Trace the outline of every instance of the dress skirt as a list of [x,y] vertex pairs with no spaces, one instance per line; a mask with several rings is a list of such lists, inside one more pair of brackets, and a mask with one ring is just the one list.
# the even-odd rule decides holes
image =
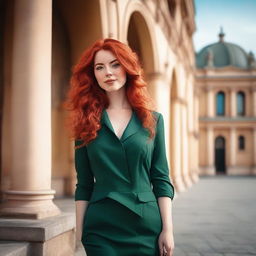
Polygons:
[[82,236],[82,243],[86,252],[87,256],[159,256],[158,240],[162,227],[161,215],[157,201],[145,202],[143,205],[143,217],[138,215],[125,206],[110,198],[106,198],[89,204],[85,213]]

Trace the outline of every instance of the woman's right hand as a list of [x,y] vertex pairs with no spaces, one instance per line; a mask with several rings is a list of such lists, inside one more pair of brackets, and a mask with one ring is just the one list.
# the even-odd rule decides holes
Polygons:
[[75,233],[76,235],[76,239],[77,241],[81,241],[82,237],[82,230],[81,229],[77,229]]
[[82,246],[82,240],[81,242],[82,236],[82,231],[80,230],[76,230],[75,233],[76,240],[75,243],[75,250],[79,250],[77,249]]

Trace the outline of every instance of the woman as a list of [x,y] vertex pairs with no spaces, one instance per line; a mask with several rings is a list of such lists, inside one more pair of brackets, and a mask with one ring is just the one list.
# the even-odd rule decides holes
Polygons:
[[66,103],[70,112],[69,121],[69,129],[75,142],[75,166],[77,174],[77,181],[75,194],[76,210],[76,239],[81,241],[88,256],[135,256],[172,255],[174,248],[171,202],[174,196],[174,187],[170,181],[165,149],[164,134],[164,124],[162,114],[153,110],[152,100],[148,94],[137,55],[126,45],[114,39],[97,40],[91,47],[86,50],[73,70],[71,84]]

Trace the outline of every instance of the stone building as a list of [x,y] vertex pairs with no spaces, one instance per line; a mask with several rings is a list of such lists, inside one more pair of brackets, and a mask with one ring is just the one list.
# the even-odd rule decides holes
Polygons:
[[1,146],[0,191],[0,240],[9,240],[26,241],[33,255],[56,255],[56,249],[63,255],[71,255],[74,233],[74,216],[62,213],[52,200],[54,197],[73,196],[76,182],[76,173],[74,169],[74,158],[73,143],[69,141],[64,126],[64,122],[66,114],[62,106],[69,83],[71,69],[85,48],[92,44],[96,39],[109,37],[117,39],[129,44],[138,54],[141,60],[149,90],[165,120],[166,147],[170,170],[170,176],[178,193],[185,190],[198,180],[198,92],[194,87],[194,52],[192,37],[195,29],[193,0],[97,0],[93,1],[79,0],[72,1],[66,0],[0,0],[0,87],[1,91],[0,108],[0,140]]
[[252,52],[248,53],[238,45],[231,43],[225,41],[225,35],[221,29],[218,42],[206,46],[197,53],[196,60],[197,64],[196,79],[196,85],[199,95],[199,149],[200,147],[199,158],[200,174],[213,175],[217,174],[238,175],[255,175],[256,173],[256,64],[254,56]]

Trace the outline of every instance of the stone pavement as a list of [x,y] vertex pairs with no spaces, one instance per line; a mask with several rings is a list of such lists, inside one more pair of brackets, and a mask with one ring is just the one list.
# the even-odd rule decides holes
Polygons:
[[[173,215],[174,235],[175,245],[174,256],[243,256],[256,255],[256,176],[221,176],[209,177],[200,177],[200,180],[185,192],[178,194],[177,198],[173,201]],[[73,199],[55,199],[56,204],[65,211],[75,212],[75,205]],[[75,256],[86,256],[82,247]]]

